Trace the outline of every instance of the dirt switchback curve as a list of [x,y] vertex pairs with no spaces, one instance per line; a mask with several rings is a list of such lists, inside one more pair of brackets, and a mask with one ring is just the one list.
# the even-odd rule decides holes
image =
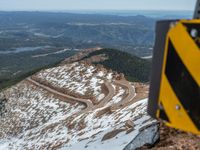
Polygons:
[[62,93],[48,87],[39,83],[36,81],[30,78],[27,78],[26,80],[34,85],[44,89],[49,92],[64,98],[65,99],[67,99],[64,101],[68,102],[69,100],[73,100],[73,101],[82,103],[86,105],[86,108],[92,108],[93,106],[92,102],[90,100],[78,98],[73,97]]
[[115,80],[114,82],[115,84],[128,89],[128,96],[126,96],[126,98],[122,99],[124,100],[119,103],[123,103],[128,102],[131,100],[136,96],[135,88],[127,81],[125,80]]
[[84,110],[85,111],[94,110],[96,108],[103,107],[105,103],[106,103],[113,97],[115,92],[113,86],[112,87],[111,83],[107,82],[106,80],[105,85],[107,87],[108,91],[108,95],[103,98],[99,104],[95,106],[89,99],[85,99],[77,98],[71,96],[60,92],[55,90],[40,83],[31,78],[28,78],[25,80],[32,84],[39,87],[44,89],[49,92],[60,97],[62,97],[62,100],[68,102],[74,101],[77,102],[82,103],[87,106],[86,107]]
[[107,87],[108,91],[108,93],[106,97],[102,100],[101,101],[98,105],[96,105],[94,109],[102,107],[108,102],[109,102],[109,99],[110,101],[113,97],[115,93],[115,90],[110,82],[106,81],[105,82],[105,86]]
[[[42,84],[37,81],[36,81],[30,77],[25,80],[32,84],[45,90],[55,95],[63,100],[63,101],[68,102],[74,103],[76,102],[84,104],[86,107],[86,108],[76,114],[80,114],[97,109],[103,107],[113,98],[115,94],[115,90],[111,83],[109,81],[105,81],[105,85],[108,91],[108,94],[103,98],[99,104],[95,105],[93,104],[91,100],[87,99],[77,98],[74,97],[60,92],[47,86]],[[116,109],[137,101],[138,101],[138,96],[140,95],[137,95],[135,89],[128,81],[124,80],[114,80],[113,83],[126,89],[127,95],[123,100],[118,103],[113,105],[112,108]]]

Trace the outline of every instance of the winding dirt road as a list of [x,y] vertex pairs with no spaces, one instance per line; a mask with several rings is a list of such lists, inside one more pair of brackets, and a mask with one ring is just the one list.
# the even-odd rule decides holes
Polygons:
[[[95,110],[95,109],[103,107],[113,98],[115,94],[115,90],[111,83],[109,81],[105,81],[105,85],[108,91],[108,94],[101,100],[99,104],[95,105],[93,104],[91,100],[87,99],[77,98],[74,97],[60,92],[45,85],[38,82],[30,77],[26,79],[26,81],[49,92],[55,95],[60,98],[64,101],[67,102],[76,103],[76,102],[84,104],[87,107],[77,114],[80,114],[89,111]],[[116,80],[112,82],[114,84],[122,87],[127,90],[126,91],[127,95],[126,96],[123,100],[118,103],[113,105],[113,108],[117,108],[124,105],[124,104],[129,103],[135,98],[137,94],[136,95],[135,89],[128,81],[124,80]]]
[[67,95],[55,90],[48,87],[30,78],[25,79],[30,83],[32,83],[34,85],[44,89],[49,92],[55,95],[57,95],[64,98],[66,102],[69,102],[69,100],[72,101],[70,100],[81,103],[87,106],[85,107],[88,108],[92,108],[93,106],[92,102],[89,100],[85,99],[77,98]]
[[105,82],[105,86],[107,87],[108,91],[108,92],[107,96],[103,99],[101,101],[98,105],[96,105],[94,109],[99,108],[105,106],[105,104],[109,102],[109,99],[110,101],[113,97],[115,93],[115,90],[110,82],[106,81]]
[[128,81],[124,80],[115,80],[114,83],[119,86],[123,87],[128,90],[127,91],[128,95],[123,99],[124,100],[119,103],[125,103],[133,99],[136,95],[135,89]]

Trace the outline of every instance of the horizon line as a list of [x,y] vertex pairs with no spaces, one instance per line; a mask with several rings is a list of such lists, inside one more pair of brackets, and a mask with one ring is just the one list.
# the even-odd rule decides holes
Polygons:
[[60,10],[52,9],[20,9],[6,10],[0,9],[1,13],[2,11],[5,12],[60,12],[75,11],[92,11],[90,12],[95,11],[171,11],[175,12],[176,10],[176,12],[191,11],[191,12],[195,10],[185,10],[177,9],[179,10],[171,9],[163,9],[165,10],[161,9],[69,9],[63,10],[65,9]]

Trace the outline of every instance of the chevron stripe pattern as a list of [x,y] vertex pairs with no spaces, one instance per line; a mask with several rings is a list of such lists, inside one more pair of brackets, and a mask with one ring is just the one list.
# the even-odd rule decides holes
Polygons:
[[171,28],[167,35],[165,51],[163,63],[161,82],[160,88],[159,101],[159,105],[157,113],[157,117],[165,120],[166,124],[172,127],[195,133],[196,134],[200,134],[200,20],[181,20]]

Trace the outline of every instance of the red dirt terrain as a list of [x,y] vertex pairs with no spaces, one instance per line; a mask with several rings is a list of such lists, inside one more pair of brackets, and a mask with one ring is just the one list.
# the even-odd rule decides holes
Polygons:
[[153,147],[149,147],[148,145],[143,147],[137,150],[149,150],[147,149],[156,150],[200,150],[200,136],[195,135],[190,133],[185,132],[175,129],[168,127],[161,123],[160,126],[160,139],[158,143]]

